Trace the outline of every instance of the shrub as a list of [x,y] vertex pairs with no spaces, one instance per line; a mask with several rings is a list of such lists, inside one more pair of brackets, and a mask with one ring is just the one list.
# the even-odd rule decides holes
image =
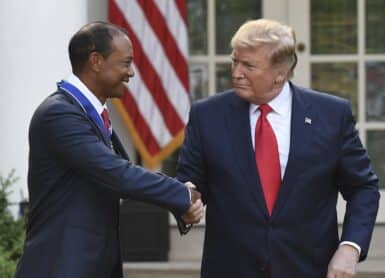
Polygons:
[[19,179],[13,176],[15,171],[13,169],[5,179],[0,174],[0,277],[5,278],[9,278],[14,277],[17,263],[22,253],[25,234],[25,228],[24,230],[25,223],[24,218],[14,219],[8,208],[10,204],[8,200],[8,196],[10,192],[9,188]]

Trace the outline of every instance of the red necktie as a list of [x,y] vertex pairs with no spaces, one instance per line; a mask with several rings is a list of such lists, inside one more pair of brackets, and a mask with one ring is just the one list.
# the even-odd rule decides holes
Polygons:
[[263,191],[266,204],[270,215],[271,216],[274,205],[276,201],[281,183],[280,165],[279,158],[277,141],[273,130],[266,117],[268,113],[272,111],[271,107],[266,104],[262,104],[259,108],[261,114],[256,124],[255,135],[255,155],[257,167]]
[[104,109],[102,113],[101,112],[101,116],[103,120],[105,127],[108,133],[110,132],[111,123],[110,121],[109,114],[107,110],[108,109]]

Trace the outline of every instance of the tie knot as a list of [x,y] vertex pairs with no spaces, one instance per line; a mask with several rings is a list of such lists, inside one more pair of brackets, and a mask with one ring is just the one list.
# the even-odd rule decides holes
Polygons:
[[109,114],[107,110],[108,109],[104,109],[102,113],[101,114],[102,117],[104,121],[105,122],[109,121]]
[[262,117],[266,117],[267,114],[272,111],[272,108],[267,104],[263,104],[261,105],[260,105],[258,109],[260,110],[261,114]]
[[109,114],[107,110],[108,109],[104,109],[102,113],[101,112],[101,116],[103,120],[105,126],[107,130],[109,130],[111,126],[111,124]]

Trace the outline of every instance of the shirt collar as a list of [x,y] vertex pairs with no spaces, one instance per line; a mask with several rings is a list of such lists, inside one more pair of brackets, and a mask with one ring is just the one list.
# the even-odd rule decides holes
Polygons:
[[104,111],[102,110],[107,109],[107,108],[106,104],[103,105],[99,100],[88,88],[76,75],[72,74],[65,80],[70,83],[79,89],[82,94],[88,99],[100,116],[100,114]]
[[[290,89],[289,82],[285,82],[285,83],[281,91],[275,98],[271,100],[268,104],[273,110],[275,112],[283,116],[287,116],[290,110],[290,107],[292,98],[292,94]],[[250,114],[255,113],[260,105],[258,105],[251,103],[249,108]]]

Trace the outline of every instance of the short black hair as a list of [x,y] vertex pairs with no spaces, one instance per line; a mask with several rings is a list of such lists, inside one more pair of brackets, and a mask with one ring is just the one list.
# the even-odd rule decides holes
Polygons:
[[89,55],[93,52],[98,52],[106,58],[111,54],[112,50],[111,42],[115,36],[123,35],[127,35],[127,31],[120,27],[110,23],[101,21],[95,21],[84,26],[76,33],[72,37],[69,44],[68,51],[73,73],[77,73],[81,72],[88,59]]

